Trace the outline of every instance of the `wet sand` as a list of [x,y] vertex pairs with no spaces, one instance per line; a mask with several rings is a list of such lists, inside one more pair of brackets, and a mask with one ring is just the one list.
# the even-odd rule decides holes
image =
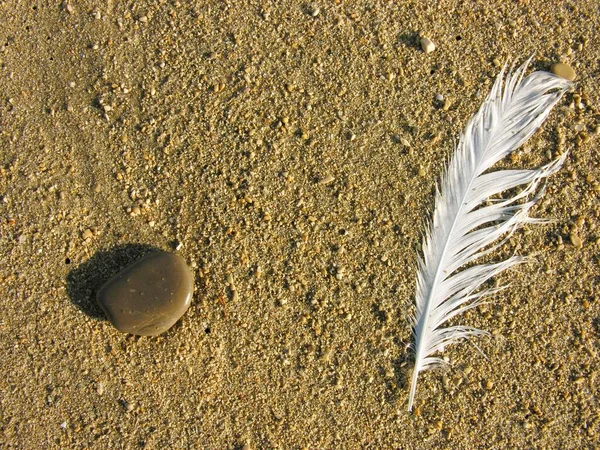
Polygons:
[[[550,4],[544,1],[341,2],[106,1],[22,2],[0,1],[0,296],[0,447],[19,448],[396,449],[596,448],[600,433],[599,382],[599,197],[600,11],[596,0]],[[531,255],[531,262],[499,277],[498,282],[512,284],[484,306],[465,314],[463,322],[492,332],[491,337],[445,350],[451,369],[421,375],[414,414],[406,412],[411,363],[409,350],[416,261],[425,224],[433,205],[433,191],[458,134],[481,103],[506,60],[522,61],[532,54],[534,69],[547,70],[557,61],[567,62],[577,72],[576,86],[553,111],[541,129],[505,166],[537,167],[564,151],[571,152],[563,169],[551,179],[533,214],[556,222],[519,231],[489,258],[497,260],[516,254]],[[195,291],[191,308],[173,329],[154,339],[121,334],[105,320],[95,301],[96,290],[119,269],[154,249],[177,252],[194,269]],[[427,36],[437,47],[428,55],[420,48],[419,36]]]

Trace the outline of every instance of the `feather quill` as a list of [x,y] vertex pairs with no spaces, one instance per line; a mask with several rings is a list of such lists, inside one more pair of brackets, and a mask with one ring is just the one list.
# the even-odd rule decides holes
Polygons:
[[[446,364],[444,360],[434,355],[448,346],[465,338],[488,334],[484,331],[464,325],[443,326],[452,318],[481,304],[483,298],[504,288],[479,289],[483,283],[503,271],[524,261],[524,257],[514,256],[502,262],[474,265],[461,270],[466,265],[499,247],[521,224],[543,222],[528,216],[528,212],[540,195],[537,189],[539,181],[559,170],[566,157],[566,153],[543,167],[532,170],[506,170],[488,171],[492,166],[518,148],[540,127],[552,108],[571,85],[568,81],[550,73],[538,71],[524,77],[529,61],[508,74],[504,80],[505,66],[495,82],[490,93],[479,110],[470,120],[460,137],[457,147],[436,191],[434,214],[424,238],[422,254],[418,261],[415,315],[413,325],[415,364],[410,387],[408,410],[412,410],[419,372]],[[522,185],[526,185],[519,193],[508,199],[487,201],[490,197]],[[502,242],[492,245],[502,237]]]

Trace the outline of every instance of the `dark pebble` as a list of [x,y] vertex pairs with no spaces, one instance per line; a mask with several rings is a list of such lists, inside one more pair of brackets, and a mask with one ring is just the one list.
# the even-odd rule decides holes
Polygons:
[[192,273],[182,258],[174,254],[163,252],[154,252],[139,260],[124,269],[101,287],[97,295],[97,301],[106,314],[111,323],[121,332],[145,336],[154,336],[164,332],[174,325],[182,316],[190,306],[194,286]]

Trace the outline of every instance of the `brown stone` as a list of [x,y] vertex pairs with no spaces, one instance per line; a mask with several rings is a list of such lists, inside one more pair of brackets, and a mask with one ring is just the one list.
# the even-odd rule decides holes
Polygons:
[[97,301],[106,314],[111,323],[121,332],[145,336],[153,336],[162,333],[172,327],[182,316],[190,306],[194,286],[192,273],[182,258],[172,253],[160,252],[154,252],[128,266],[103,285],[97,294]]

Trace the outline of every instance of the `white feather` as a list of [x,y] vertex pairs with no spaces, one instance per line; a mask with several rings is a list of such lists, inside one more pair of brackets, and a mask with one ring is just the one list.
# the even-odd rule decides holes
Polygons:
[[[447,346],[465,338],[487,333],[469,326],[444,326],[448,320],[480,304],[483,297],[501,289],[478,290],[484,282],[501,272],[523,261],[524,257],[514,256],[500,263],[474,265],[461,270],[464,266],[498,247],[522,224],[541,221],[528,217],[528,212],[540,195],[534,195],[539,181],[557,171],[565,161],[566,153],[551,163],[534,170],[500,170],[489,172],[491,167],[522,145],[540,126],[571,83],[548,72],[534,72],[523,78],[528,62],[508,75],[503,88],[504,68],[500,73],[490,93],[477,113],[471,118],[461,136],[454,155],[447,168],[436,193],[433,217],[424,239],[423,255],[418,262],[416,298],[416,311],[413,330],[414,338],[415,365],[410,388],[408,411],[412,409],[418,376],[421,371],[444,364],[443,360],[435,355]],[[526,184],[524,189],[511,198],[486,202],[491,196]],[[491,247],[501,236],[503,241]]]

